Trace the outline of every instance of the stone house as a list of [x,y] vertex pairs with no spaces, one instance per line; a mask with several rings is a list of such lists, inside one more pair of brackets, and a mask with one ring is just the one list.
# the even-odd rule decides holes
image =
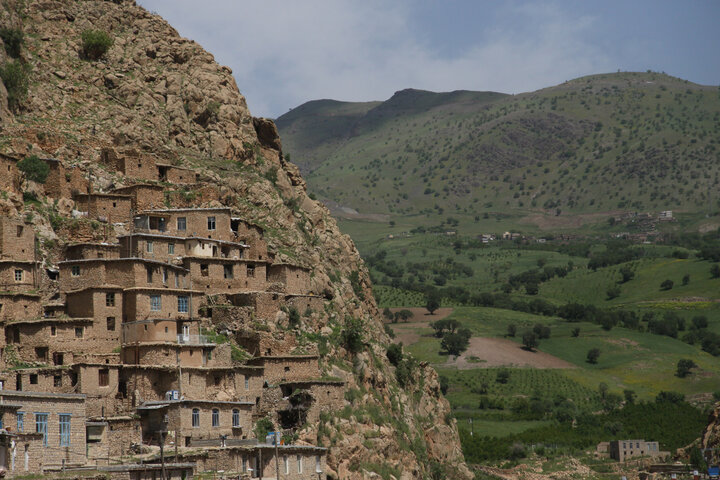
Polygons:
[[187,256],[202,258],[240,259],[245,257],[244,253],[248,246],[240,243],[208,239],[201,237],[183,237],[167,235],[145,234],[140,233],[119,237],[122,257],[133,257],[151,259],[169,262]]
[[211,257],[201,257],[187,256],[183,258],[183,267],[189,271],[190,276],[193,280],[193,287],[207,294],[231,293],[238,291],[252,291],[263,290],[266,284],[266,262],[260,261]]
[[140,183],[132,185],[113,189],[111,193],[129,196],[131,200],[131,207],[133,212],[137,212],[148,209],[163,208],[165,204],[164,186],[154,184]]
[[120,155],[113,149],[109,148],[105,148],[101,151],[100,162],[106,165],[116,171],[123,173],[126,177],[134,179],[151,180],[157,181],[159,179],[157,166],[155,161],[151,156],[143,155],[132,149],[124,152]]
[[268,283],[282,283],[285,287],[285,293],[305,295],[309,293],[310,277],[310,269],[301,266],[284,263],[274,263],[268,267],[267,274],[267,279]]
[[226,443],[230,443],[234,440],[247,439],[252,430],[252,410],[254,406],[254,402],[236,401],[196,400],[181,399],[173,400],[145,402],[137,408],[141,421],[144,443],[157,445],[159,441],[158,431],[167,430],[169,435],[164,439],[166,443],[177,440],[181,446],[192,447],[194,441],[203,440],[213,440],[220,444],[224,435]]
[[[105,319],[105,327],[108,336],[119,342],[120,323],[123,319],[123,289],[118,286],[108,286],[94,286],[66,293],[67,313],[70,317],[77,318],[90,318],[95,320],[99,325]],[[109,332],[116,332],[114,335]]]
[[[25,460],[25,456],[32,452],[16,452],[15,470],[40,473],[47,469],[62,466],[85,465],[87,459],[85,451],[85,416],[85,395],[56,393],[0,390],[0,410],[3,426],[10,427],[19,434],[34,432],[41,434],[39,441],[41,445],[36,451],[40,450],[41,455],[39,459]],[[21,468],[23,463],[27,465],[33,462],[34,468]],[[14,452],[9,452],[11,458]]]
[[29,261],[0,260],[0,290],[14,292],[19,292],[31,290],[35,288],[39,285],[39,276],[38,272],[39,262]]
[[77,384],[77,378],[72,370],[65,368],[57,366],[53,367],[23,368],[12,371],[15,377],[14,381],[8,377],[7,382],[9,387],[14,387],[16,391],[33,392],[72,393],[76,393],[75,388]]
[[103,417],[112,415],[122,408],[122,402],[119,398],[119,385],[121,364],[115,363],[92,363],[81,361],[73,363],[72,371],[76,379],[77,391],[86,396],[86,408],[88,417]]
[[134,233],[151,233],[185,237],[199,237],[226,241],[231,242],[235,241],[235,235],[231,229],[230,216],[230,209],[226,207],[219,208],[179,209],[159,209],[143,211],[134,217]]
[[648,441],[640,439],[636,439],[632,440],[615,440],[610,442],[608,450],[610,457],[620,462],[623,462],[630,458],[645,456],[654,457],[667,454],[667,452],[660,451],[658,442]]
[[2,190],[16,193],[20,193],[22,189],[22,176],[17,167],[18,160],[12,157],[0,153],[0,172],[2,173],[0,176],[0,187]]
[[241,242],[250,245],[246,257],[259,260],[272,260],[269,255],[267,248],[267,244],[264,238],[264,232],[262,228],[256,225],[250,223],[238,217],[231,217],[231,228],[235,237],[235,241]]
[[128,195],[124,195],[112,193],[78,193],[73,196],[76,205],[76,209],[87,214],[88,218],[94,219],[109,223],[127,223],[132,216],[132,197]]
[[116,244],[104,243],[95,243],[90,242],[86,243],[77,243],[65,246],[64,259],[67,260],[100,259],[115,259],[120,258],[120,246]]
[[279,422],[285,428],[291,428],[300,426],[306,423],[318,423],[321,413],[341,410],[345,404],[344,392],[345,388],[345,382],[340,380],[316,380],[284,382],[279,385],[284,399],[288,399],[286,408],[278,411]]
[[134,443],[139,445],[142,441],[142,434],[139,423],[136,419],[129,415],[93,416],[88,412],[88,420],[86,424],[86,431],[88,463],[92,465],[108,465],[110,458],[126,455],[130,453],[130,446]]
[[66,168],[62,161],[56,159],[48,158],[43,159],[50,169],[47,179],[43,185],[45,194],[54,199],[67,198],[71,198],[78,194],[85,194],[89,193],[89,182],[82,170],[76,167]]
[[264,378],[269,384],[276,385],[283,382],[313,379],[319,377],[318,355],[287,355],[281,356],[260,356],[249,359],[247,364],[264,367]]
[[69,292],[83,289],[90,285],[97,286],[120,286],[124,288],[154,288],[166,290],[170,288],[182,290],[189,288],[189,282],[186,278],[187,271],[181,267],[166,263],[152,260],[136,258],[119,258],[117,259],[98,259],[70,260],[59,262],[60,272],[59,278],[61,292]]
[[[41,472],[44,453],[43,439],[44,437],[42,433],[28,432],[17,433],[11,428],[12,432],[4,432],[0,431],[0,466],[12,476],[31,475],[35,472]],[[12,412],[13,405],[0,406],[0,411],[5,411]],[[14,406],[19,409],[19,404]]]
[[0,293],[0,320],[5,321],[19,319],[37,318],[41,316],[42,310],[42,305],[40,295],[35,293],[23,292],[21,293]]
[[22,262],[36,262],[35,237],[35,233],[32,226],[27,224],[21,219],[4,216],[0,216],[0,259]]
[[199,175],[197,174],[191,169],[174,165],[161,163],[157,163],[157,173],[159,181],[177,185],[178,184],[195,184],[199,179]]

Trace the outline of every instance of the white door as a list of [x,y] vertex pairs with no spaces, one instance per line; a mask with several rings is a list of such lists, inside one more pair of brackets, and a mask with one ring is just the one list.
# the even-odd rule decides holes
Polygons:
[[190,328],[188,324],[183,324],[182,329],[183,341],[185,341],[186,342],[190,340]]

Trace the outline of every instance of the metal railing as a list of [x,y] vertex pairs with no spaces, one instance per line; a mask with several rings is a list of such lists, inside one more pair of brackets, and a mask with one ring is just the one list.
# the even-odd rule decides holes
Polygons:
[[177,334],[177,341],[179,344],[192,345],[215,345],[207,336],[203,335],[191,334],[192,335]]

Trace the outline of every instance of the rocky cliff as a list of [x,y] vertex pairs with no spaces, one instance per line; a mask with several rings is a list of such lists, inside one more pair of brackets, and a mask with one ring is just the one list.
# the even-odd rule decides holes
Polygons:
[[[324,375],[347,381],[346,407],[300,430],[298,440],[330,447],[328,462],[333,477],[346,479],[382,476],[386,478],[469,478],[447,402],[441,396],[436,374],[431,368],[408,359],[401,364],[402,377],[386,359],[387,338],[370,291],[368,275],[350,238],[340,233],[326,208],[309,198],[297,167],[283,158],[280,140],[273,122],[252,117],[228,67],[217,65],[212,56],[192,40],[181,38],[167,22],[128,1],[5,1],[0,8],[0,27],[22,32],[23,43],[18,58],[10,58],[7,48],[0,48],[0,65],[20,64],[28,82],[27,95],[16,87],[0,85],[0,153],[19,159],[31,155],[60,160],[68,171],[80,171],[98,192],[132,183],[97,161],[102,154],[150,156],[157,162],[192,168],[203,183],[216,186],[208,191],[184,191],[196,206],[229,206],[239,216],[262,227],[276,260],[302,264],[312,269],[312,290],[331,300],[325,311],[304,316],[294,332],[299,342],[319,348]],[[72,238],[67,224],[74,206],[69,198],[49,199],[35,183],[24,180],[21,194],[5,193],[0,200],[2,214],[20,214],[33,223],[38,234],[44,262],[51,265],[58,247]],[[91,29],[109,33],[113,45],[97,61],[83,58],[81,32]],[[352,328],[361,335],[356,345],[347,339]]]

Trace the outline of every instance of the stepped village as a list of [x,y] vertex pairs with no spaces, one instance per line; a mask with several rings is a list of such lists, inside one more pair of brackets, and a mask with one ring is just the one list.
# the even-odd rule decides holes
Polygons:
[[[0,226],[0,316],[3,323],[0,404],[0,465],[8,476],[88,470],[115,478],[190,478],[196,473],[210,470],[239,478],[266,477],[296,479],[324,478],[326,448],[291,442],[293,429],[318,419],[321,412],[342,407],[344,382],[320,377],[317,352],[297,345],[294,336],[266,326],[291,312],[321,311],[326,299],[309,290],[311,271],[301,266],[278,262],[263,239],[263,229],[233,215],[231,208],[206,206],[219,197],[212,182],[203,183],[192,169],[157,162],[151,157],[135,152],[104,149],[97,167],[118,175],[126,186],[95,192],[89,173],[54,159],[44,159],[50,168],[43,194],[57,202],[73,203],[72,216],[94,221],[95,229],[75,228],[56,262],[40,256],[35,230],[25,217],[1,217]],[[16,158],[1,156],[2,190],[20,192],[22,181]],[[257,423],[269,423],[283,433],[280,441],[256,428]],[[190,186],[202,194],[195,205],[177,191]],[[237,344],[226,342],[230,334]]]

